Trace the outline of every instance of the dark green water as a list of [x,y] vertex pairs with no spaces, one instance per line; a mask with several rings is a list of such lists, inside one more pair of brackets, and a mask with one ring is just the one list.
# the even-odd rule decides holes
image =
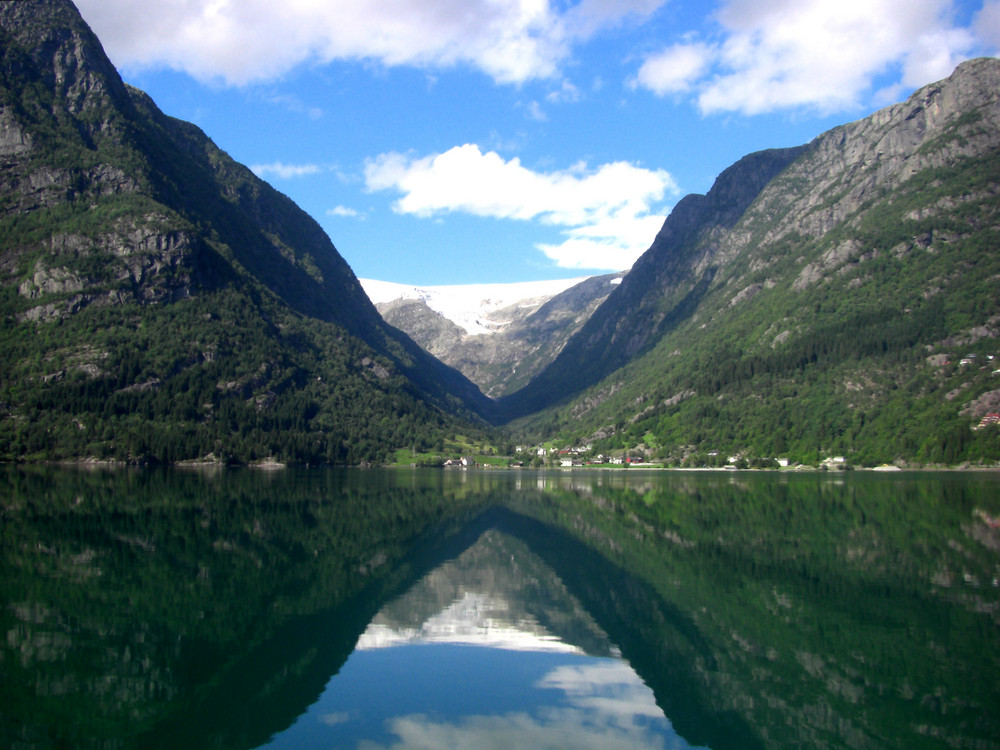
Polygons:
[[1000,493],[998,474],[563,473],[307,470],[274,472],[96,471],[0,468],[0,746],[7,748],[350,748],[511,747],[636,748],[1000,748]]

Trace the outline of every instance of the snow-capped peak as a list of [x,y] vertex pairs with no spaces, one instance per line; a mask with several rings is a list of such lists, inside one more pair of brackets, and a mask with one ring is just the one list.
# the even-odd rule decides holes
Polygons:
[[584,281],[588,276],[572,279],[511,283],[434,286],[415,286],[369,279],[358,279],[373,304],[403,299],[421,300],[430,308],[458,325],[471,335],[495,333],[503,329],[509,321],[497,316],[496,312],[513,306],[538,306],[548,299]]

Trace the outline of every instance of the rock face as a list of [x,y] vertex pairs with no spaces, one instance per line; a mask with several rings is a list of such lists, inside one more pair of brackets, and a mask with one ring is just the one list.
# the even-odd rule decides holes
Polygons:
[[[907,102],[891,106],[865,119],[833,129],[816,139],[807,153],[770,186],[745,223],[761,224],[769,219],[780,218],[759,240],[765,245],[779,243],[793,234],[817,239],[846,223],[860,224],[863,212],[888,191],[904,189],[912,178],[931,170],[953,165],[963,158],[978,158],[995,151],[1000,143],[998,136],[1000,65],[996,59],[978,59],[962,64],[950,79],[921,88]],[[820,262],[828,271],[857,255],[860,248],[841,247]],[[746,248],[749,237],[731,239],[724,261]],[[952,207],[941,205],[941,214]]]
[[[10,273],[47,277],[56,262],[74,279],[71,305],[53,307],[50,317],[69,314],[87,304],[112,305],[128,301],[170,301],[228,283],[226,261],[235,261],[304,313],[340,323],[373,327],[378,322],[348,267],[316,224],[305,218],[291,202],[227,157],[195,126],[164,116],[146,95],[125,85],[72,5],[58,0],[0,5],[0,26],[4,35],[4,81],[2,101],[2,216],[22,218],[3,246],[0,267]],[[32,222],[44,225],[44,232],[15,231]],[[36,286],[27,285],[28,298],[44,304]],[[211,232],[197,231],[197,225],[211,225]]]
[[420,300],[402,299],[376,304],[377,308],[387,322],[403,331],[430,353],[445,363],[459,370],[480,387],[486,395],[496,398],[524,386],[559,354],[568,339],[576,333],[621,280],[621,273],[587,279],[558,294],[522,300],[493,312],[490,318],[498,330],[492,333],[470,333]]
[[[299,457],[340,458],[356,453],[357,436],[382,420],[382,410],[399,410],[439,424],[453,413],[486,413],[490,403],[468,380],[431,357],[400,332],[384,324],[352,272],[318,224],[293,203],[223,152],[195,126],[164,115],[146,95],[124,83],[69,0],[0,3],[0,354],[4,390],[0,397],[0,457],[62,456],[84,451],[137,459],[151,451],[163,458],[191,458],[188,449],[150,448],[158,421],[175,419],[167,393],[188,393],[199,401],[181,422],[203,455],[218,441],[222,454],[251,456],[280,428],[281,418],[257,434],[257,448],[231,450],[244,438],[225,438],[271,410],[299,413],[298,427],[318,440]],[[66,440],[49,441],[31,427],[38,409],[55,421]],[[83,373],[93,394],[61,392],[70,385],[56,373]],[[225,401],[239,398],[239,427],[217,423]],[[118,420],[134,420],[133,447],[122,450]],[[135,395],[148,392],[164,403],[153,409]],[[193,396],[191,378],[204,379],[204,393]]]
[[465,330],[440,313],[430,308],[425,301],[414,299],[399,299],[388,302],[376,302],[376,308],[385,321],[405,332],[426,350],[443,361],[453,353],[467,335]]

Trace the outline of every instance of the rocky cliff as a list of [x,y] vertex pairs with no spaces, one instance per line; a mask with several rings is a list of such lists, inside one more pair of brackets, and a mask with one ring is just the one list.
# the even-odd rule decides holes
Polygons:
[[468,331],[418,299],[399,299],[375,305],[387,322],[405,332],[426,350],[443,362],[459,370],[480,387],[487,396],[497,398],[523,387],[558,355],[570,337],[578,331],[621,280],[621,273],[589,278],[557,294],[519,300],[490,314],[490,323],[496,330],[486,333]]

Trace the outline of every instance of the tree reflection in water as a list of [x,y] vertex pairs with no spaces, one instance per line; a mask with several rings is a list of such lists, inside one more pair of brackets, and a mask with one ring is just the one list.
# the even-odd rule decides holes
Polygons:
[[[1000,514],[997,475],[825,475],[637,473],[572,474],[343,471],[93,471],[9,468],[2,471],[3,564],[0,568],[0,742],[10,747],[246,747],[293,744],[304,729],[379,746],[474,745],[491,737],[581,747],[591,738],[605,747],[684,744],[713,747],[1000,747],[997,706],[1000,533],[990,522]],[[454,675],[443,695],[428,689],[434,669]]]

